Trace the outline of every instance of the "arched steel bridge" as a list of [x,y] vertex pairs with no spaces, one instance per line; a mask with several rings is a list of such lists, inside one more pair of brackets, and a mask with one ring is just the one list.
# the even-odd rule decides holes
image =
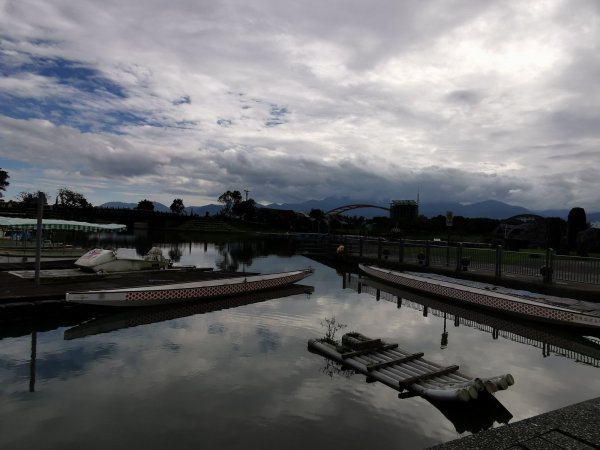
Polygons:
[[354,209],[371,208],[375,208],[384,210],[389,212],[391,209],[381,206],[365,204],[352,204],[338,207],[331,210],[325,213],[325,216],[331,216],[341,214]]

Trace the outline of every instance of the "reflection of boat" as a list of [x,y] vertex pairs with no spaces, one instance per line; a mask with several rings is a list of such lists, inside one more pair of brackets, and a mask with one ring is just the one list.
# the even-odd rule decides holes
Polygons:
[[381,268],[373,266],[367,266],[360,264],[360,269],[366,274],[379,280],[409,289],[448,299],[456,300],[466,304],[493,310],[534,320],[572,326],[594,328],[600,328],[600,316],[586,313],[570,309],[523,298],[512,295],[472,287],[446,281],[438,280]]
[[96,248],[87,252],[74,262],[75,266],[83,270],[89,271],[106,273],[143,270],[158,270],[167,268],[171,265],[171,261],[164,257],[160,248],[154,247],[142,258],[129,258],[119,255],[118,250],[109,250]]
[[173,305],[169,305],[121,310],[113,314],[103,315],[82,323],[65,331],[64,336],[65,340],[69,340],[113,331],[126,328],[180,318],[188,316],[212,312],[294,295],[309,294],[315,290],[312,286],[298,285],[293,284],[277,289],[249,294],[207,301],[195,302]]
[[114,306],[146,306],[167,304],[233,295],[237,295],[278,288],[300,281],[314,272],[312,268],[302,270],[262,275],[237,276],[233,277],[209,280],[114,289],[74,292],[66,292],[66,302]]
[[[600,367],[600,342],[596,342],[594,338],[587,338],[571,329],[567,329],[563,327],[549,327],[539,322],[493,314],[487,311],[474,309],[460,303],[420,295],[401,288],[391,286],[370,278],[359,278],[355,276],[348,276],[344,282],[345,286],[362,293],[370,294],[376,298],[396,303],[399,308],[405,306],[422,311],[425,315],[429,314],[453,321],[455,326],[464,325],[489,333],[495,338],[501,337],[514,341],[541,348],[544,356],[554,353],[596,367]],[[592,334],[596,336],[597,330],[585,330],[586,335]]]

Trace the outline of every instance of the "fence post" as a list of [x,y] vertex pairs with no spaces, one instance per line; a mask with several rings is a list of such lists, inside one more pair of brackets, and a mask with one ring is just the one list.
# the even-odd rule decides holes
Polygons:
[[502,260],[503,254],[501,245],[496,246],[496,255],[495,270],[495,274],[497,277],[501,277]]
[[401,237],[399,244],[399,251],[398,249],[399,257],[399,263],[403,263],[404,261],[404,242],[402,238]]
[[428,267],[430,264],[430,250],[431,252],[430,246],[430,242],[428,239],[426,242],[425,262],[425,266]]
[[544,267],[542,267],[541,272],[543,279],[543,283],[552,283],[553,269],[554,250],[552,248],[548,248],[546,254],[546,262]]
[[382,239],[380,238],[378,238],[378,251],[377,258],[378,262],[381,262],[382,254]]
[[457,244],[456,261],[456,271],[460,271],[462,267],[461,263],[462,255],[462,250],[463,246],[462,242],[460,242]]

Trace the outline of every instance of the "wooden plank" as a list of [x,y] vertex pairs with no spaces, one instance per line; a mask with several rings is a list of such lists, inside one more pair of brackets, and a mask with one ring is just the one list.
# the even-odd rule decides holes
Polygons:
[[346,334],[342,337],[342,343],[344,346],[352,348],[356,350],[360,350],[368,348],[374,348],[379,347],[383,344],[380,338],[374,339],[370,339],[360,335],[357,337]]
[[389,361],[380,362],[367,365],[367,370],[370,371],[376,370],[387,367],[393,365],[400,364],[412,361],[421,357],[424,356],[424,352],[419,352],[402,357]]
[[398,347],[398,344],[387,344],[374,348],[369,348],[348,352],[342,353],[341,356],[344,359],[360,355],[367,353],[370,353],[374,351],[382,351],[387,350],[394,349]]
[[443,368],[436,371],[432,371],[426,374],[421,375],[407,378],[399,381],[399,387],[405,388],[411,385],[419,382],[425,380],[440,376],[457,371],[460,367],[457,365],[454,365]]

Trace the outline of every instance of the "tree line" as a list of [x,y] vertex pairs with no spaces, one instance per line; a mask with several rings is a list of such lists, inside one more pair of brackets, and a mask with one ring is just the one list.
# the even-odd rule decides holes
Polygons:
[[[287,217],[280,213],[258,208],[255,200],[248,197],[248,190],[245,199],[239,190],[227,190],[218,197],[218,202],[224,204],[220,215],[226,218],[243,220],[249,222],[259,222],[276,228],[297,231],[310,231],[371,234],[381,236],[391,234],[403,236],[416,236],[426,234],[454,234],[486,236],[488,240],[502,238],[505,245],[516,249],[529,246],[550,247],[561,253],[567,253],[574,250],[581,255],[586,255],[588,251],[600,251],[600,230],[591,230],[584,208],[575,207],[570,210],[566,221],[558,217],[537,219],[520,230],[520,235],[509,237],[501,235],[503,222],[496,219],[455,217],[451,229],[446,226],[446,217],[441,215],[430,218],[419,216],[416,221],[401,223],[402,229],[391,218],[383,216],[370,219],[346,216],[326,217],[322,210],[314,209],[307,215],[295,215]],[[65,187],[58,189],[54,204],[54,208],[61,209],[93,208],[92,204],[82,194]],[[17,200],[20,205],[27,208],[36,208],[38,200],[38,193],[20,192],[17,196]],[[175,198],[170,205],[171,213],[181,215],[186,211],[182,198]],[[0,199],[9,184],[9,174],[0,168]],[[134,209],[142,211],[155,211],[155,204],[147,199],[142,199]],[[45,194],[46,203],[50,198],[49,194]]]

